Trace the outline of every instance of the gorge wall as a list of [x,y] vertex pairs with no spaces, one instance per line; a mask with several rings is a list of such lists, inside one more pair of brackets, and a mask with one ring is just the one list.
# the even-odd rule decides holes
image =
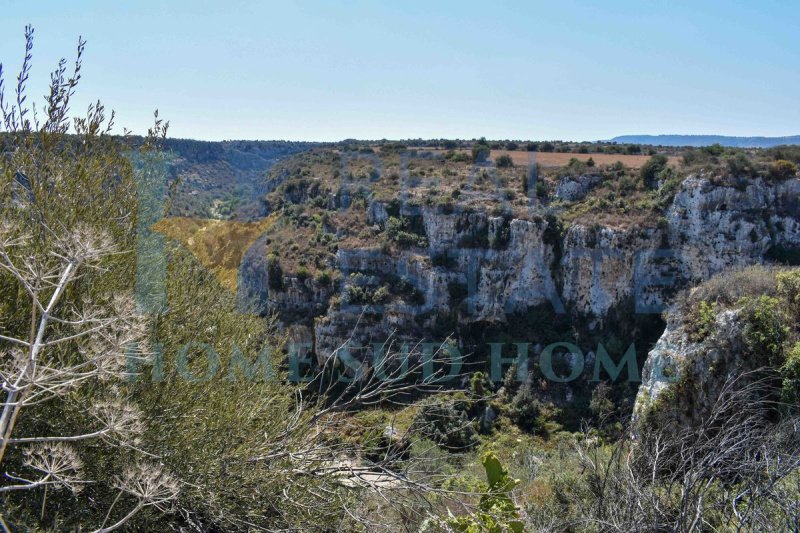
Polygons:
[[[379,246],[351,248],[340,246],[336,255],[336,268],[342,275],[336,283],[321,283],[314,278],[285,275],[278,289],[270,287],[266,243],[257,243],[248,251],[240,269],[239,295],[264,313],[277,312],[295,340],[311,343],[318,357],[324,357],[346,342],[361,348],[391,337],[412,342],[441,340],[455,330],[488,323],[499,329],[513,329],[531,309],[542,309],[583,322],[589,331],[613,329],[621,319],[631,320],[634,315],[659,316],[678,290],[692,286],[727,268],[762,263],[778,250],[800,249],[800,179],[772,182],[763,179],[716,181],[699,174],[684,179],[659,224],[621,227],[600,223],[563,226],[550,210],[533,205],[525,218],[468,209],[436,206],[405,207],[374,199],[367,206],[368,225],[384,231],[393,214],[409,221],[409,231],[421,241],[400,251]],[[537,343],[538,332],[531,329],[521,341]],[[339,190],[329,200],[333,205],[343,196]],[[289,201],[304,201],[296,196]]]

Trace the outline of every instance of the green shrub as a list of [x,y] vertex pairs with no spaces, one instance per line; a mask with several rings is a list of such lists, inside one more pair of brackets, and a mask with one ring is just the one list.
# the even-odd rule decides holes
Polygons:
[[632,155],[640,154],[641,152],[641,146],[639,145],[628,145],[626,148],[626,153]]
[[475,513],[471,515],[452,518],[446,521],[450,530],[461,533],[522,533],[524,527],[519,510],[510,496],[511,491],[519,484],[519,480],[511,478],[506,470],[493,452],[486,452],[482,458],[482,464],[486,473],[488,485],[488,490],[482,497]]
[[570,177],[576,177],[586,173],[587,169],[586,163],[579,160],[579,159],[573,157],[569,161],[567,165],[560,170],[559,174],[559,178]]
[[702,300],[688,317],[688,322],[689,339],[694,342],[700,342],[704,340],[714,331],[716,323],[716,319],[718,311],[718,303]]
[[722,155],[726,149],[720,144],[716,143],[708,146],[700,147],[700,151],[711,156],[716,157]]
[[508,406],[508,416],[517,426],[526,431],[533,432],[543,430],[546,426],[546,420],[542,413],[542,406],[539,400],[535,396],[530,382],[525,382],[518,390],[512,399]]
[[653,188],[657,181],[659,173],[661,173],[667,166],[668,160],[666,156],[658,154],[651,157],[640,169],[640,177],[648,187]]
[[465,152],[455,152],[451,159],[454,162],[466,162],[470,161],[470,155]]
[[385,302],[389,298],[390,292],[384,285],[375,290],[371,287],[364,287],[354,284],[345,286],[343,293],[343,301],[351,305],[378,305]]
[[548,195],[548,188],[546,183],[542,180],[538,180],[536,184],[535,190],[537,198],[546,198]]
[[800,407],[800,342],[797,342],[789,352],[780,370],[782,381],[782,400],[788,405],[792,405],[796,407]]
[[442,147],[447,150],[453,150],[458,147],[458,143],[457,141],[448,139],[449,140],[444,140],[442,143]]
[[728,168],[731,175],[735,177],[743,177],[752,178],[757,176],[758,172],[755,164],[744,154],[739,152],[727,160]]
[[756,356],[755,367],[766,366],[777,368],[781,366],[784,360],[785,344],[789,337],[789,327],[785,324],[786,318],[781,309],[780,300],[769,296],[764,295],[754,298],[748,298],[743,300],[744,307],[742,317],[745,323],[744,338],[751,354]]
[[800,268],[795,270],[780,272],[776,275],[777,289],[778,295],[786,301],[796,321],[800,322]]
[[771,165],[769,171],[769,177],[775,180],[784,180],[792,178],[797,174],[797,167],[793,162],[785,160],[778,160]]
[[410,224],[409,220],[404,217],[397,217],[391,216],[387,221],[386,227],[387,235],[390,241],[395,242],[402,247],[417,246],[422,247],[427,246],[427,237],[422,234],[413,232],[409,230]]
[[512,158],[508,155],[501,155],[495,159],[495,163],[498,168],[506,168],[513,167],[514,165]]
[[606,382],[601,382],[593,389],[590,404],[590,410],[595,417],[599,420],[605,419],[612,415],[615,409],[615,405],[611,396],[611,388]]
[[422,405],[412,423],[412,430],[419,435],[436,443],[441,447],[454,452],[462,452],[474,448],[479,442],[478,433],[473,422],[469,419],[467,411],[469,406],[466,400],[455,399],[448,401],[430,401]]
[[330,271],[326,270],[323,270],[316,275],[316,282],[320,285],[326,286],[330,285],[332,281],[332,277]]
[[267,262],[268,286],[271,290],[279,291],[283,289],[283,271],[279,261],[278,257],[274,255],[269,255]]
[[371,300],[373,304],[379,304],[385,302],[388,298],[390,293],[387,287],[381,285],[372,295]]
[[301,281],[309,278],[310,274],[306,266],[301,266],[297,269],[296,276]]
[[491,149],[487,142],[485,138],[481,138],[480,140],[473,144],[472,151],[472,158],[474,162],[485,162],[489,156]]

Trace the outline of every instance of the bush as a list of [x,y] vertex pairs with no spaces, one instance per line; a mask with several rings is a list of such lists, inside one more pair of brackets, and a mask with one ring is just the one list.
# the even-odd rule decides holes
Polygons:
[[763,295],[757,298],[749,298],[744,300],[743,318],[745,323],[744,338],[751,353],[757,357],[754,368],[763,366],[780,367],[784,361],[784,345],[788,339],[789,329],[785,324],[786,318],[781,310],[780,301],[776,298]]
[[689,339],[694,342],[700,342],[707,338],[714,330],[716,323],[716,318],[718,311],[718,303],[702,300],[696,307],[687,317],[688,321],[688,325]]
[[577,177],[583,174],[587,171],[587,165],[583,162],[578,159],[573,157],[569,161],[567,165],[559,172],[559,178],[570,177]]
[[306,279],[310,276],[308,269],[304,266],[300,266],[297,270],[296,275],[297,278],[302,281]]
[[797,167],[793,162],[785,160],[778,160],[772,164],[769,170],[769,177],[775,180],[786,180],[794,177],[797,172]]
[[611,393],[611,388],[606,382],[601,382],[596,386],[592,392],[590,404],[590,412],[600,421],[601,421],[609,417],[614,413],[615,407]]
[[786,160],[791,161],[797,164],[800,164],[800,145],[784,145],[764,150],[764,154],[773,160]]
[[274,255],[269,255],[267,262],[268,288],[272,290],[279,291],[283,289],[283,271],[279,261],[278,257]]
[[479,442],[478,434],[474,425],[469,419],[467,411],[467,401],[457,399],[445,402],[437,401],[432,401],[423,405],[412,422],[412,430],[419,435],[431,440],[449,451],[462,452],[474,448]]
[[640,154],[641,152],[641,146],[639,145],[628,145],[626,148],[626,153],[631,155]]
[[392,217],[387,220],[386,229],[387,235],[390,241],[395,242],[402,247],[416,246],[421,247],[427,246],[427,237],[421,234],[415,233],[409,230],[409,219],[402,217]]
[[442,147],[447,150],[453,150],[458,147],[458,143],[454,140],[444,140],[442,144]]
[[722,155],[726,149],[718,143],[716,143],[708,146],[700,147],[700,151],[713,157],[716,157]]
[[506,168],[513,167],[514,165],[512,158],[508,155],[501,155],[495,159],[495,163],[498,168]]
[[482,496],[475,514],[451,518],[446,521],[447,525],[446,530],[461,533],[485,532],[492,533],[522,533],[524,529],[524,524],[520,518],[520,512],[510,495],[511,491],[519,484],[519,480],[511,478],[507,472],[493,452],[488,452],[482,456],[482,464],[486,472],[488,487],[488,491]]
[[384,302],[388,299],[389,295],[389,290],[384,286],[380,286],[372,295],[371,300],[373,304],[380,304]]
[[491,149],[487,142],[486,142],[485,138],[482,138],[473,145],[472,150],[472,158],[474,162],[484,162],[488,159]]
[[318,273],[316,277],[316,282],[320,285],[327,286],[331,284],[332,278],[331,274],[327,269]]
[[537,151],[539,146],[538,143],[528,142],[530,143],[526,143],[525,147],[526,151]]
[[526,381],[519,389],[512,399],[508,407],[508,416],[517,426],[526,431],[534,432],[545,428],[546,421],[542,414],[542,407],[539,401],[534,394],[530,383]]
[[511,151],[518,150],[519,146],[518,143],[512,141],[507,143],[505,147],[506,149]]
[[735,177],[746,177],[750,178],[758,176],[758,172],[753,162],[743,153],[739,152],[734,156],[728,159],[728,168],[731,175]]
[[548,142],[550,141],[542,143],[539,147],[539,151],[544,152],[553,152],[555,149],[555,145],[551,142]]
[[535,191],[537,197],[542,199],[548,197],[548,189],[547,185],[543,180],[539,180],[536,184]]
[[658,175],[667,168],[668,160],[666,156],[658,154],[650,158],[640,169],[640,177],[649,188],[654,188],[655,185],[658,179]]
[[800,322],[800,268],[795,270],[780,272],[776,275],[777,289],[778,295],[787,302],[790,310],[797,321]]
[[763,266],[753,266],[742,269],[726,272],[716,275],[696,288],[688,295],[685,309],[695,308],[702,301],[714,302],[723,307],[733,306],[745,298],[764,295],[773,296],[777,295],[775,269]]
[[787,405],[800,406],[800,342],[797,342],[789,352],[780,370],[782,381],[782,399]]

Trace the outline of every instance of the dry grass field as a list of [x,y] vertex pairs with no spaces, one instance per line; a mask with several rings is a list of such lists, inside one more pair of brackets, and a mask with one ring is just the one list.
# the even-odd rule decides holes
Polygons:
[[[510,155],[515,165],[527,165],[530,157],[534,157],[536,162],[545,167],[559,167],[566,166],[572,158],[585,162],[591,157],[597,165],[610,165],[620,160],[627,168],[639,169],[651,156],[645,155],[603,154],[598,153],[588,154],[545,152],[537,152],[498,150],[492,150],[490,156],[493,160],[502,155]],[[670,166],[678,166],[680,162],[680,157],[673,156],[668,158]]]
[[[510,155],[515,165],[527,165],[530,157],[535,158],[536,163],[544,167],[549,167],[553,168],[566,166],[572,158],[585,162],[591,157],[597,165],[610,165],[620,160],[627,168],[638,169],[651,157],[647,155],[634,155],[594,153],[590,154],[547,152],[530,152],[522,150],[511,151],[507,150],[492,150],[489,158],[493,160],[502,155]],[[675,167],[679,166],[681,157],[669,156],[669,165]],[[439,149],[424,149],[433,153],[443,153],[447,150]],[[457,150],[466,153],[470,153],[465,150]]]
[[153,226],[153,230],[179,242],[194,254],[203,265],[216,275],[222,285],[236,292],[238,269],[245,252],[258,238],[274,224],[278,215],[272,215],[259,221],[250,223],[181,217],[173,217],[162,219]]

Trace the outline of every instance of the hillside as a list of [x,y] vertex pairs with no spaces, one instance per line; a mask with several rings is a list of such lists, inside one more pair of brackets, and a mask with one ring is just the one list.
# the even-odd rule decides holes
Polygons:
[[[774,174],[775,158],[797,156],[790,152],[686,151],[665,156],[530,152],[526,150],[490,150],[486,162],[473,163],[471,149],[400,148],[392,144],[351,144],[309,148],[280,158],[254,180],[246,204],[269,216],[244,224],[204,218],[166,218],[155,229],[181,242],[237,296],[241,309],[254,309],[266,316],[274,314],[293,339],[310,345],[315,356],[322,361],[346,341],[363,348],[392,337],[399,342],[440,342],[448,337],[482,369],[489,356],[485,342],[494,336],[541,346],[568,339],[589,352],[609,339],[617,357],[630,345],[636,345],[639,364],[664,329],[660,315],[678,291],[731,267],[771,261],[796,262],[800,249],[797,177]],[[582,385],[551,385],[544,398],[556,405],[578,397],[559,422],[573,425],[587,409],[592,389]],[[622,395],[632,402],[635,386]],[[673,280],[667,285],[656,281],[666,276]]]
[[311,148],[315,143],[272,141],[233,141],[211,142],[182,139],[167,139],[162,148],[170,154],[170,172],[177,185],[171,196],[170,215],[228,219],[246,222],[258,219],[267,214],[257,199],[270,191],[263,177],[280,158]]

